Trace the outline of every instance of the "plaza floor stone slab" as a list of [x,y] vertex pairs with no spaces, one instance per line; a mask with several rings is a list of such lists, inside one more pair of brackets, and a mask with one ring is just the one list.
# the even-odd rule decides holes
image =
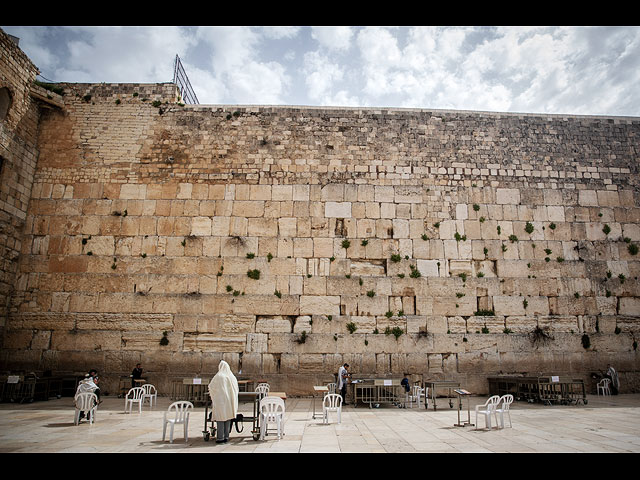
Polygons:
[[[181,427],[175,429],[173,444],[162,440],[163,416],[171,401],[168,397],[160,397],[154,407],[145,406],[142,413],[124,413],[124,400],[116,397],[103,397],[93,425],[85,421],[74,426],[74,409],[71,397],[24,404],[14,403],[0,403],[0,453],[491,453],[640,453],[640,393],[605,397],[589,395],[587,405],[546,405],[514,402],[511,412],[512,428],[489,430],[472,426],[458,427],[457,408],[430,409],[356,406],[350,405],[343,408],[341,424],[332,418],[329,424],[324,424],[320,416],[313,417],[312,405],[308,398],[287,398],[284,433],[280,440],[271,430],[264,440],[253,440],[251,423],[245,423],[241,434],[233,430],[228,444],[216,444],[213,438],[208,441],[203,437],[205,406],[196,406],[190,418],[188,442],[184,439]],[[486,397],[478,396],[470,399],[470,410],[486,401]],[[471,412],[471,423],[476,420]],[[461,415],[466,419],[466,410]]]

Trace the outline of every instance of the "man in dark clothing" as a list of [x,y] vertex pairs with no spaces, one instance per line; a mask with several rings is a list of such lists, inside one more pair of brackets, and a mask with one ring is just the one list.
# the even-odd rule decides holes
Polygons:
[[136,387],[136,381],[134,380],[140,380],[142,377],[143,370],[140,363],[139,362],[133,370],[131,375],[132,379],[132,388]]

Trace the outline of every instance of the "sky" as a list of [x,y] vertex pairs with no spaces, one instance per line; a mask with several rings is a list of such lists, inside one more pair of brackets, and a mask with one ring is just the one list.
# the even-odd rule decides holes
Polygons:
[[640,26],[537,27],[527,26],[476,27],[382,26],[367,27],[337,26],[306,27],[244,26],[169,27],[47,26],[0,26],[5,32],[20,38],[19,46],[40,70],[42,79],[55,82],[158,83],[173,81],[174,57],[179,56],[200,104],[377,107],[640,117]]

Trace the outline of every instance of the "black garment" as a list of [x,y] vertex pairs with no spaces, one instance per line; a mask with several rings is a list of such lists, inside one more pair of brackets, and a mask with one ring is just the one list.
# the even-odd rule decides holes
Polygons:
[[141,379],[142,377],[142,372],[143,372],[142,368],[136,368],[138,367],[134,368],[131,375],[132,377],[132,387],[133,389],[136,385],[135,379]]

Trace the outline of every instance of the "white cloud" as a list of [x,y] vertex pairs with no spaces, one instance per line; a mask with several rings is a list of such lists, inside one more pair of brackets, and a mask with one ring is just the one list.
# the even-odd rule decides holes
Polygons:
[[20,37],[20,46],[46,77],[55,81],[86,82],[156,82],[171,81],[174,54],[179,54],[201,103],[300,104],[491,110],[542,113],[640,115],[640,28],[633,27],[312,27],[4,27],[4,31]]
[[[202,27],[198,29],[197,36],[208,49],[210,62],[212,70],[211,75],[218,83],[224,84],[227,96],[215,103],[266,104],[279,104],[284,103],[285,94],[290,83],[290,78],[282,64],[273,61],[269,62],[261,61],[259,57],[259,49],[264,39],[264,31],[270,31],[272,36],[276,30],[265,29],[255,30],[248,28],[220,27]],[[283,35],[285,31],[279,30],[278,35]],[[288,30],[288,35],[294,32]]]
[[317,104],[322,105],[358,105],[357,97],[355,97],[346,90],[340,88],[344,75],[343,66],[339,64],[331,62],[328,56],[317,51],[305,53],[303,72],[309,98]]
[[311,32],[312,38],[318,41],[321,46],[329,50],[348,50],[351,45],[351,39],[353,35],[353,31],[352,27],[342,26],[338,26],[334,27],[312,27]]

